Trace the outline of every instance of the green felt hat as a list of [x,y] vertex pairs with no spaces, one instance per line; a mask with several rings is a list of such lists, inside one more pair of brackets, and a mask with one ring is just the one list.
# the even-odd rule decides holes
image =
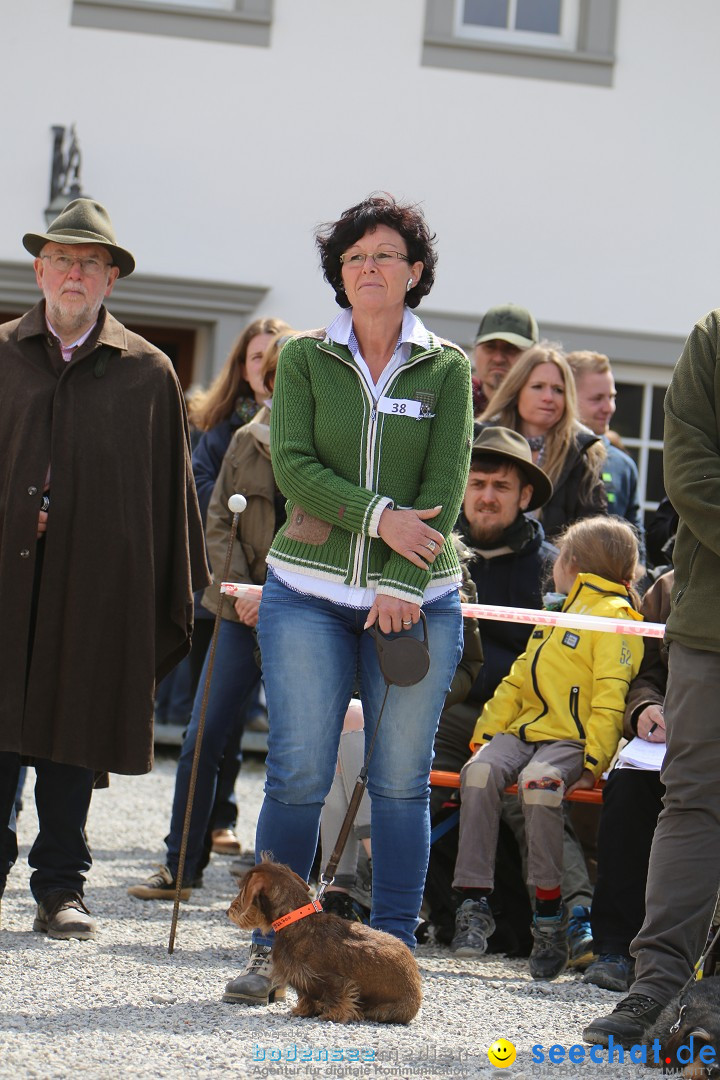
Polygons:
[[125,277],[132,273],[135,268],[135,260],[131,253],[117,244],[115,234],[108,212],[105,207],[91,199],[81,198],[70,202],[50,225],[47,234],[27,233],[23,236],[23,247],[37,258],[46,243],[51,242],[68,245],[97,243],[106,247],[112,256],[113,264],[119,268],[119,277]]

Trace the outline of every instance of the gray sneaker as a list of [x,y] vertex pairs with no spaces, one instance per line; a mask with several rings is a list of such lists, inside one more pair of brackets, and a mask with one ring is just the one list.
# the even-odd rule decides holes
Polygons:
[[254,1005],[261,1004],[267,1005],[275,1001],[286,1000],[286,986],[274,980],[271,947],[252,944],[248,963],[240,975],[227,983],[222,999],[225,1003]]
[[480,957],[486,953],[488,945],[488,940],[495,930],[496,924],[488,900],[484,897],[478,900],[470,899],[464,900],[456,912],[455,923],[455,933],[450,946],[451,952],[460,957]]
[[566,908],[562,905],[557,915],[546,917],[534,915],[531,929],[534,942],[529,961],[529,967],[532,978],[540,980],[550,980],[555,978],[568,966],[569,950],[567,938],[568,916]]
[[49,938],[64,940],[71,939],[88,940],[96,937],[96,925],[79,894],[68,891],[58,891],[48,894],[38,905],[32,931],[47,933]]

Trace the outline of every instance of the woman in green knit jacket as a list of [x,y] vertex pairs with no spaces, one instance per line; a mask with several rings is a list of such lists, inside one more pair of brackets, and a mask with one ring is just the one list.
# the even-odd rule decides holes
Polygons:
[[[412,949],[429,853],[429,774],[434,734],[443,702],[462,651],[462,630],[458,591],[461,573],[453,544],[446,542],[458,515],[467,478],[472,431],[470,366],[463,351],[431,334],[411,311],[433,285],[436,260],[432,237],[420,211],[382,194],[368,198],[317,232],[323,272],[343,310],[325,331],[296,338],[282,348],[271,418],[271,449],[277,484],[287,499],[287,520],[271,546],[258,626],[270,724],[265,795],[256,834],[256,856],[265,850],[307,879],[316,849],[320,813],[334,776],[344,713],[356,686],[362,699],[368,740],[372,737],[385,689],[372,636],[364,631],[376,624],[384,633],[421,635],[420,608],[427,618],[431,662],[427,676],[415,687],[390,689],[369,768],[373,862],[372,926],[396,935]],[[284,990],[272,976],[271,938],[255,932],[248,968],[226,986],[225,1001],[252,1003],[273,1000]]]

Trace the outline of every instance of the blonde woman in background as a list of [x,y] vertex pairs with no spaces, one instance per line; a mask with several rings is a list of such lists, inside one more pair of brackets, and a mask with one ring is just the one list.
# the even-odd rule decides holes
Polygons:
[[543,469],[553,483],[553,495],[538,513],[547,536],[552,540],[565,527],[582,518],[607,512],[607,503],[602,476],[602,465],[606,455],[601,438],[582,425],[578,418],[574,377],[561,346],[544,340],[526,352],[516,363],[492,397],[480,420],[510,428],[522,434],[530,444],[534,463]]

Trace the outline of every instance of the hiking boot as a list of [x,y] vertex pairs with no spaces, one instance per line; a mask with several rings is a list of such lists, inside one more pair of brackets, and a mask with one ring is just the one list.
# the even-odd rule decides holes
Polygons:
[[347,921],[355,921],[362,922],[362,918],[356,908],[354,899],[350,894],[336,890],[325,893],[321,902],[324,913],[325,912],[334,914]]
[[273,976],[272,954],[270,947],[253,944],[251,948],[248,963],[240,975],[227,983],[222,999],[226,1003],[255,1005],[262,1004],[267,1005],[275,1001],[284,1001],[286,996],[286,987],[277,983]]
[[595,959],[590,918],[590,909],[581,905],[577,905],[572,908],[568,923],[567,937],[569,953],[568,967],[578,970],[583,970]]
[[79,893],[65,890],[51,892],[38,903],[36,915],[33,924],[33,931],[47,933],[49,938],[64,940],[71,939],[88,940],[96,937],[96,925],[82,899]]
[[611,1035],[614,1041],[625,1048],[629,1048],[643,1041],[643,1037],[658,1017],[664,1006],[651,997],[635,993],[631,993],[618,1004],[610,1015],[596,1019],[583,1030],[582,1037],[586,1043],[595,1044],[607,1047]]
[[229,856],[239,856],[241,853],[241,845],[232,829],[228,828],[212,829],[211,836],[211,841],[212,851],[217,854]]
[[486,953],[488,945],[488,940],[495,930],[495,922],[487,897],[483,897],[478,900],[472,899],[465,900],[457,910],[455,920],[455,933],[450,946],[451,952],[460,957],[480,957]]
[[534,942],[528,963],[532,978],[540,980],[553,980],[567,967],[569,957],[568,936],[568,917],[566,907],[562,904],[557,915],[541,917],[534,914],[531,929]]
[[[163,865],[158,865],[155,873],[151,875],[142,883],[127,888],[128,895],[144,900],[159,899],[174,901],[177,887],[176,881],[168,867]],[[190,898],[193,888],[189,885],[185,885],[180,892],[180,899],[185,901]]]
[[583,983],[594,985],[607,990],[626,993],[633,981],[634,964],[630,957],[620,954],[601,954],[587,969],[582,979]]

